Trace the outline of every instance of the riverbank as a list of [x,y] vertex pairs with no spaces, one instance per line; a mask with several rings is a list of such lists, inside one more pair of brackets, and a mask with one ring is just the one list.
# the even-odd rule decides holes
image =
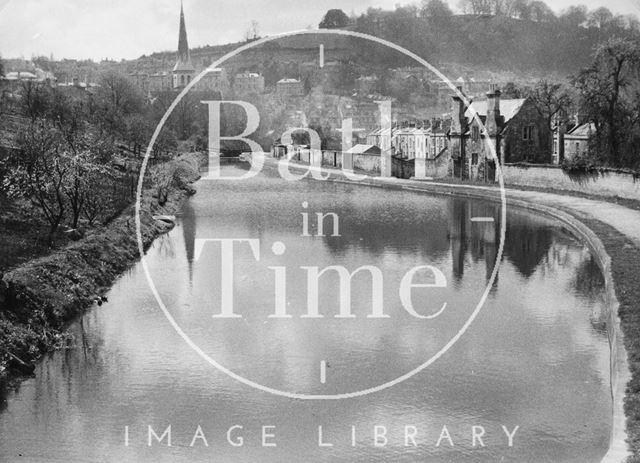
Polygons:
[[[138,260],[139,256],[135,232],[134,204],[124,210],[122,214],[103,228],[93,230],[84,238],[46,256],[32,260],[6,273],[0,282],[0,381],[5,383],[32,372],[36,361],[45,353],[57,348],[64,347],[68,341],[65,331],[67,324],[93,304],[101,304],[105,293],[116,278]],[[195,192],[191,184],[199,178],[199,167],[202,161],[202,154],[189,153],[169,162],[155,166],[146,174],[151,183],[145,187],[141,200],[141,229],[144,246],[148,247],[156,237],[168,231],[172,226],[154,219],[154,215],[173,215],[179,210],[184,199]]]

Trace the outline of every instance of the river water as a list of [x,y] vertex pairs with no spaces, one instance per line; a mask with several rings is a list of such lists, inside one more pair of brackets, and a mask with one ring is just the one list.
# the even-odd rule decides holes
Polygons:
[[[313,461],[546,462],[596,462],[606,453],[611,423],[608,342],[601,315],[604,309],[603,279],[587,248],[555,222],[520,211],[509,210],[503,259],[482,310],[457,342],[430,366],[399,384],[360,397],[338,400],[304,400],[278,396],[238,381],[211,365],[182,339],[159,308],[140,263],[120,278],[108,294],[109,302],[92,310],[72,326],[74,347],[51,354],[38,365],[35,377],[6,393],[0,414],[0,461],[84,462],[119,461],[309,462]],[[146,257],[149,272],[167,311],[200,352],[245,380],[286,393],[328,395],[351,393],[381,386],[417,368],[441,350],[469,319],[489,282],[499,248],[500,207],[487,202],[319,181],[286,182],[270,171],[248,181],[200,181],[197,194],[187,202],[173,231],[154,242]],[[309,268],[335,265],[352,271],[363,265],[378,268],[384,280],[373,286],[366,271],[353,277],[348,317],[340,318],[340,286],[336,271],[320,276],[317,299],[310,290]],[[438,271],[446,280],[446,287],[425,287],[412,289],[413,316],[398,291],[408,270],[420,266],[412,281],[436,283]],[[317,213],[336,213],[338,236],[318,236]],[[221,267],[222,245],[214,239],[255,240],[234,242],[233,271]],[[233,285],[233,318],[221,318],[224,280]],[[290,318],[273,318],[279,300],[274,266],[285,272],[281,310]],[[334,216],[324,219],[324,235],[332,235]],[[374,291],[380,299],[384,317],[375,317]],[[305,317],[316,302],[318,318]],[[225,172],[240,175],[239,167],[227,166]],[[171,430],[160,443],[154,440],[170,426]],[[475,217],[490,217],[494,222],[471,221]]]

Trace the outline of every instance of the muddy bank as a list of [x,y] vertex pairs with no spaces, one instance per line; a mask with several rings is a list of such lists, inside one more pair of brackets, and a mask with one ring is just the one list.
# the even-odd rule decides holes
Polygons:
[[[31,261],[1,276],[0,283],[0,381],[5,383],[9,380],[32,373],[35,363],[44,353],[63,346],[67,343],[65,328],[67,324],[93,304],[101,304],[103,296],[117,277],[135,263],[139,257],[135,228],[135,209],[133,204],[107,226],[90,231],[86,237],[48,256]],[[149,181],[144,190],[141,203],[141,231],[145,248],[149,246],[155,238],[169,230],[171,225],[153,218],[158,215],[172,215],[178,211],[184,199],[195,192],[191,184],[199,178],[199,167],[204,160],[200,154],[190,153],[164,164],[153,167],[147,174]]]

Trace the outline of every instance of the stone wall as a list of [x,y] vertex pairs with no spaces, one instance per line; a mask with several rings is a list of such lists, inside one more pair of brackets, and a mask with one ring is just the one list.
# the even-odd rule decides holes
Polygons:
[[341,168],[342,166],[342,151],[329,151],[327,150],[322,152],[322,166]]
[[380,155],[358,154],[353,154],[353,169],[360,170],[380,174],[381,157]]
[[426,171],[426,177],[435,178],[451,177],[453,168],[450,154],[448,149],[444,149],[439,155],[432,159],[427,159],[425,171]]
[[557,166],[510,165],[506,164],[503,168],[505,184],[528,187],[551,188],[558,190],[565,190],[600,196],[606,196],[640,200],[640,178],[636,178],[633,174],[605,170],[587,175],[569,175],[561,168]]
[[398,178],[409,179],[415,176],[415,159],[408,160],[399,158],[393,155],[392,160],[392,176]]

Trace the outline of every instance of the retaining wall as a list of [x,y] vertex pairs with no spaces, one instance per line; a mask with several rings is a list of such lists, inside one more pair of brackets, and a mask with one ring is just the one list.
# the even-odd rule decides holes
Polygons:
[[530,186],[542,188],[551,188],[559,190],[565,190],[600,196],[616,197],[640,200],[640,179],[631,174],[604,169],[598,172],[591,174],[572,175],[568,174],[559,166],[523,165],[512,165],[506,164],[502,168],[506,184],[521,186]]

